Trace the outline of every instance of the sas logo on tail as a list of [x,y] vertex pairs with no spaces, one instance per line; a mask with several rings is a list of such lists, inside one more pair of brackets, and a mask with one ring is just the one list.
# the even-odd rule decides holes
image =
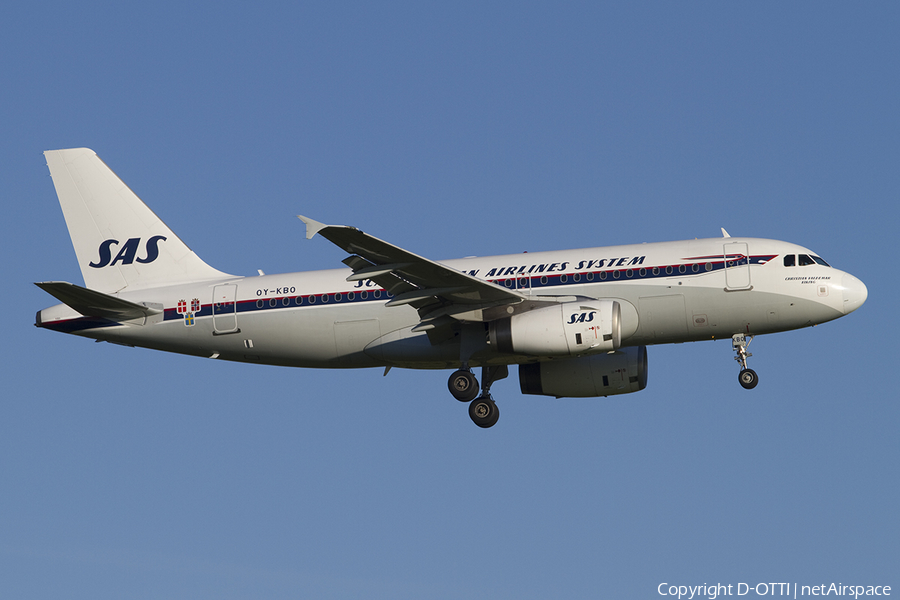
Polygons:
[[[102,268],[108,266],[114,266],[120,262],[124,265],[129,265],[134,262],[141,240],[140,238],[130,238],[123,245],[114,258],[112,258],[112,247],[119,245],[119,240],[109,239],[101,243],[99,247],[99,261],[88,263],[91,268]],[[137,262],[144,264],[153,262],[159,257],[158,243],[167,240],[166,236],[156,235],[147,240],[145,247],[145,257],[137,258]]]
[[597,311],[588,311],[590,312],[573,313],[567,323],[568,324],[591,322],[593,321],[594,315]]

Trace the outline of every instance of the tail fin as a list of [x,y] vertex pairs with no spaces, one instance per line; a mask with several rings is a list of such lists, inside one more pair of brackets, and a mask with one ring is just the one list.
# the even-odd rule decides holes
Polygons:
[[48,151],[44,153],[87,288],[108,293],[116,292],[125,288],[136,289],[229,276],[207,265],[158,218],[116,175],[91,149],[81,148]]

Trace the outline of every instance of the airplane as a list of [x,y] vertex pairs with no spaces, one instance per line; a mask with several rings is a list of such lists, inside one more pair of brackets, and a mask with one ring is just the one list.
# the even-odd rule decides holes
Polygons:
[[[784,241],[730,236],[724,228],[719,238],[466,258],[435,262],[351,227],[328,225],[301,215],[308,239],[321,236],[348,253],[343,268],[273,275],[230,276],[206,264],[151,211],[91,149],[79,148],[44,152],[83,277],[84,286],[58,281],[35,283],[62,303],[36,312],[37,327],[107,342],[228,361],[311,368],[380,368],[453,369],[447,384],[452,397],[467,404],[471,420],[482,429],[496,425],[500,412],[489,390],[517,365],[521,393],[561,397],[602,397],[641,391],[648,383],[647,345],[731,338],[742,388],[753,389],[760,378],[746,365],[753,336],[813,326],[852,313],[867,300],[867,288],[857,277],[834,268],[809,249]],[[472,370],[481,366],[480,384]]]

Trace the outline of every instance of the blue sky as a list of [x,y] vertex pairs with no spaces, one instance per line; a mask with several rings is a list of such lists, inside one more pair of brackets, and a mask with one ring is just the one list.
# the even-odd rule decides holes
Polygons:
[[[7,6],[0,21],[0,189],[8,212],[1,223],[7,333],[1,356],[5,385],[0,416],[0,596],[14,598],[651,598],[660,584],[791,582],[900,586],[900,439],[895,364],[897,281],[888,265],[899,222],[900,7],[893,3],[527,3],[255,4],[187,3],[48,3]],[[651,347],[649,387],[640,393],[607,399],[565,400],[521,396],[514,376],[493,386],[503,414],[497,427],[479,431],[445,389],[447,372],[295,370],[224,363],[101,344],[33,328],[33,313],[55,302],[31,282],[82,279],[41,151],[90,146],[207,262],[227,272],[249,275],[337,267],[344,254],[321,238],[307,241],[296,214],[352,225],[431,259],[716,236],[722,226],[734,235],[784,239],[804,245],[868,284],[869,300],[857,313],[817,328],[756,338],[751,349],[760,387],[744,392],[728,341]]]

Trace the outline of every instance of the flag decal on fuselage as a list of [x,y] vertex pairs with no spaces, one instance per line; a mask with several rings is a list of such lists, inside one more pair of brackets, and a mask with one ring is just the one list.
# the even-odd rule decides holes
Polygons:
[[187,301],[183,299],[178,301],[177,306],[177,313],[183,315],[184,317],[185,326],[189,327],[195,325],[195,314],[200,311],[201,306],[199,298],[193,298],[190,303],[190,309],[189,311]]

